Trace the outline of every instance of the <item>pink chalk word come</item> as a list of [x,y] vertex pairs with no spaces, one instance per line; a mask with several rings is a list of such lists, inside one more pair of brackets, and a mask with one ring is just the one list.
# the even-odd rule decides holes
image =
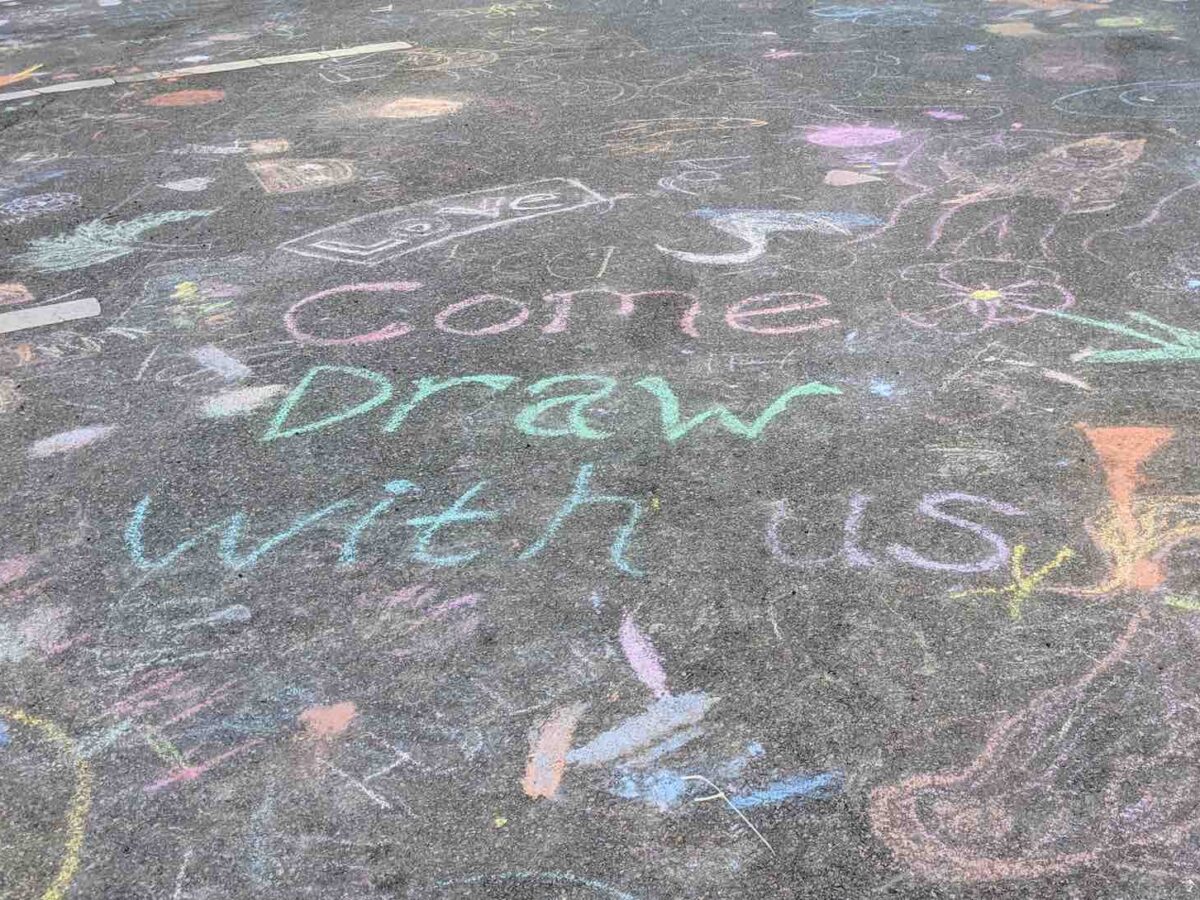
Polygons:
[[[393,340],[414,332],[414,323],[395,319],[408,313],[406,309],[388,305],[378,316],[391,320],[358,334],[334,336],[320,333],[325,323],[343,319],[347,304],[364,299],[362,295],[405,295],[412,298],[414,308],[425,309],[431,305],[415,293],[423,287],[420,282],[383,282],[352,284],[321,291],[301,299],[289,308],[283,321],[291,337],[302,344],[317,346],[364,345]],[[630,318],[642,307],[667,305],[678,311],[677,327],[684,335],[699,339],[703,310],[700,298],[690,293],[671,290],[625,291],[605,287],[548,293],[540,298],[549,318],[539,329],[544,336],[569,332],[572,314],[584,302],[609,308],[620,318]],[[813,311],[830,306],[830,300],[818,294],[788,291],[760,294],[727,303],[721,315],[726,328],[759,336],[782,336],[827,329],[840,323],[836,317],[812,315]],[[524,327],[533,313],[528,304],[514,297],[483,292],[445,305],[432,314],[432,327],[442,333],[471,338],[493,337]]]

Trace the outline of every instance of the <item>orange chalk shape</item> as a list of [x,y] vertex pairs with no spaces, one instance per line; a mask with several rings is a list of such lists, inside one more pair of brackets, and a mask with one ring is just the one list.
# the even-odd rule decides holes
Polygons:
[[186,107],[206,105],[222,101],[225,97],[225,92],[218,89],[201,90],[193,89],[172,92],[155,96],[143,101],[144,105],[153,107],[166,108]]
[[567,753],[570,748],[574,731],[586,707],[582,702],[560,708],[544,722],[536,734],[531,736],[531,746],[522,783],[523,793],[532,798],[553,797],[557,791],[565,771]]
[[357,708],[353,702],[342,702],[331,706],[313,707],[306,710],[299,717],[306,730],[308,736],[318,739],[327,739],[343,733],[357,716]]
[[13,84],[19,83],[28,79],[42,67],[40,63],[15,73],[4,75],[0,75],[0,88],[6,87]]
[[1154,453],[1174,437],[1174,429],[1162,427],[1109,427],[1091,428],[1080,424],[1080,429],[1088,439],[1100,460],[1104,473],[1106,487],[1112,501],[1115,530],[1103,543],[1112,545],[1104,548],[1123,563],[1114,574],[1123,585],[1142,591],[1149,591],[1159,586],[1166,579],[1161,563],[1149,556],[1148,550],[1159,542],[1147,539],[1152,535],[1144,534],[1134,510],[1134,495],[1144,481],[1140,468]]
[[388,118],[405,119],[441,117],[453,114],[462,109],[463,102],[445,98],[402,97],[386,103],[376,108],[372,115],[379,118]]

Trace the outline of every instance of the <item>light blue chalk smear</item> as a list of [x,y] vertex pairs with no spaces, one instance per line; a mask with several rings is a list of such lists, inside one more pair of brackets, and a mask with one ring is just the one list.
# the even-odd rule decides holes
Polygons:
[[764,756],[765,750],[759,742],[752,742],[747,744],[744,753],[729,760],[719,767],[718,771],[723,778],[731,779],[739,777],[752,760]]
[[615,728],[601,734],[585,745],[569,752],[566,757],[569,764],[596,765],[610,762],[660,740],[678,729],[696,725],[702,720],[706,712],[716,701],[700,691],[681,695],[663,697],[650,706],[645,712],[627,719]]
[[742,810],[775,804],[799,797],[811,799],[820,799],[834,796],[842,791],[844,783],[844,772],[837,770],[826,772],[800,776],[774,783],[762,790],[749,794],[732,797],[731,802],[736,809]]
[[676,752],[687,744],[699,737],[705,732],[699,728],[689,728],[676,734],[629,761],[630,765],[647,765],[666,755]]
[[985,82],[992,82],[992,76],[982,73],[977,73],[975,76],[977,80]]
[[4,721],[0,718],[0,747],[6,746],[10,740],[7,726]]
[[678,773],[668,770],[660,770],[652,772],[632,772],[624,775],[618,783],[615,793],[622,798],[634,800],[642,800],[655,806],[663,812],[675,807],[680,803],[689,786]]
[[1186,283],[1186,285],[1189,290],[1193,290],[1200,289],[1200,278],[1189,278]]
[[895,385],[888,381],[877,378],[872,378],[870,385],[870,392],[880,397],[889,398],[893,396],[895,392]]

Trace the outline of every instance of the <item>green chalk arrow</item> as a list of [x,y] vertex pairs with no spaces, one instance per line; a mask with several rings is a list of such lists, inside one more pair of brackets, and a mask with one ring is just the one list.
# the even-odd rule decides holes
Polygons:
[[1116,323],[1058,311],[1040,310],[1042,314],[1109,331],[1156,345],[1154,348],[1138,348],[1118,350],[1095,351],[1082,358],[1082,362],[1089,363],[1181,362],[1200,360],[1200,332],[1185,329],[1170,325],[1141,312],[1129,312],[1125,314],[1131,319],[1168,335],[1170,339],[1150,334]]

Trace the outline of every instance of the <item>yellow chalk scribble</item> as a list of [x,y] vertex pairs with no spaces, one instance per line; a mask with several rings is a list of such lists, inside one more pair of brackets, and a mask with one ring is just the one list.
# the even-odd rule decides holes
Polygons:
[[1019,544],[1014,547],[1011,559],[1011,568],[1012,582],[1003,588],[984,588],[958,592],[951,595],[955,599],[973,596],[1007,596],[1006,607],[1009,616],[1014,620],[1020,620],[1024,603],[1029,599],[1039,584],[1043,580],[1053,571],[1075,555],[1073,550],[1065,547],[1059,550],[1053,559],[1032,573],[1024,574],[1024,560],[1029,548],[1023,544]]
[[87,815],[91,805],[93,777],[90,766],[79,754],[73,740],[60,728],[51,722],[32,715],[20,709],[0,707],[0,716],[35,730],[73,763],[75,777],[75,788],[69,804],[65,820],[66,840],[64,846],[62,862],[52,882],[41,895],[40,900],[63,900],[66,893],[79,867],[81,850],[85,839]]
[[40,63],[15,73],[7,75],[0,75],[0,89],[26,80],[43,67]]
[[1096,547],[1109,559],[1109,573],[1099,583],[1083,587],[1055,586],[1056,591],[1075,596],[1101,596],[1116,592],[1148,593],[1162,586],[1167,576],[1165,561],[1172,550],[1182,543],[1200,539],[1200,495],[1159,496],[1146,498],[1138,495],[1145,481],[1141,466],[1174,438],[1174,429],[1158,427],[1117,427],[1097,428],[1079,426],[1099,457],[1110,499],[1107,510],[1095,521],[1086,524],[1085,528]]
[[1200,601],[1193,597],[1189,597],[1174,595],[1168,595],[1164,601],[1167,606],[1191,612],[1200,611]]

